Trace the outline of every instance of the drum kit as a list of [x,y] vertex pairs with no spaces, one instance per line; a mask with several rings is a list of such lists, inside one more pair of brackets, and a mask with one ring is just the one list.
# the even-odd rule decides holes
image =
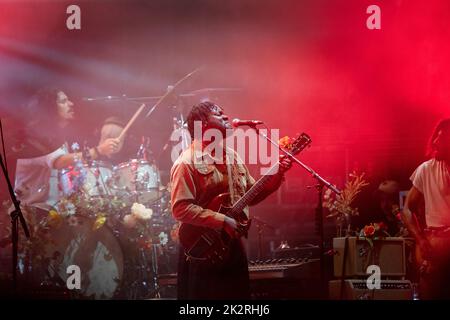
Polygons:
[[[177,224],[170,214],[169,208],[169,194],[161,184],[160,174],[155,164],[145,159],[133,159],[115,166],[99,160],[81,164],[59,171],[59,187],[62,197],[53,210],[43,210],[35,208],[27,208],[34,217],[32,223],[32,239],[22,246],[19,269],[28,290],[42,291],[46,288],[60,288],[60,293],[73,298],[98,299],[136,299],[159,298],[163,295],[158,283],[159,272],[175,272],[177,256],[176,229]],[[81,277],[79,290],[67,290],[67,282],[71,274],[67,272],[69,266],[79,266]]]

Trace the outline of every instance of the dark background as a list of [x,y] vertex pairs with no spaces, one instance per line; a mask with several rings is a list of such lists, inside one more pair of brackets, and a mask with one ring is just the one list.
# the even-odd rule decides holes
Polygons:
[[[172,118],[180,112],[170,107],[177,103],[189,107],[202,99],[210,98],[222,105],[230,117],[264,120],[269,127],[280,129],[281,135],[293,135],[304,130],[313,138],[313,146],[299,157],[341,188],[349,172],[355,169],[366,172],[373,189],[386,178],[398,180],[403,190],[410,189],[408,177],[423,158],[427,139],[437,120],[449,115],[449,30],[450,2],[445,0],[418,1],[414,0],[364,1],[313,0],[298,1],[226,0],[155,0],[151,1],[0,1],[0,111],[4,124],[6,142],[10,140],[15,129],[34,115],[24,113],[22,108],[36,89],[48,85],[59,85],[74,101],[77,114],[76,127],[81,139],[89,139],[95,144],[94,132],[109,115],[120,115],[128,120],[139,105],[125,101],[87,102],[82,97],[115,96],[159,96],[186,74],[201,66],[202,70],[178,88],[180,94],[204,88],[240,88],[229,92],[208,92],[165,103],[149,118],[140,120],[131,133],[138,138],[143,135],[149,136],[163,176],[167,175],[172,161],[161,151],[172,129]],[[286,182],[278,192],[251,211],[277,229],[265,228],[263,243],[264,251],[286,239],[292,245],[315,243],[314,222],[315,191],[306,187],[315,183],[301,168],[295,167],[288,173]],[[69,31],[66,27],[66,7],[77,3],[81,9],[81,30]],[[366,9],[371,3],[381,6],[381,30],[368,30]],[[249,255],[255,256],[257,251],[256,227],[252,230]],[[2,181],[2,198],[8,198]],[[13,175],[14,159],[10,159],[10,167]],[[329,235],[335,231],[330,223]]]

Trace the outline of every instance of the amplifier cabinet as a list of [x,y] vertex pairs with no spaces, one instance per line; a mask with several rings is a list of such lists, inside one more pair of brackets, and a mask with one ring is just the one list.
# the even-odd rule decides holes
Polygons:
[[[405,239],[397,237],[388,237],[381,240],[373,240],[373,248],[365,238],[348,237],[348,248],[346,260],[345,277],[366,277],[370,276],[366,273],[368,265],[376,265],[380,267],[381,277],[404,277],[406,272],[405,245]],[[334,258],[334,273],[335,277],[341,277],[344,257],[345,238],[333,238]]]
[[347,280],[344,281],[344,289],[342,298],[341,296],[341,280],[333,280],[329,282],[329,298],[332,300],[338,300],[342,299],[347,300],[413,300],[413,290],[411,282],[408,280],[381,280],[381,289],[368,289],[366,280]]

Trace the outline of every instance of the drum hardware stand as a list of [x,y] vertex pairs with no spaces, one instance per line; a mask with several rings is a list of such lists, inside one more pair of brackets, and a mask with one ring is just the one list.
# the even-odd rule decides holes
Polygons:
[[[18,252],[19,230],[19,221],[28,240],[30,238],[30,234],[25,220],[22,213],[20,206],[20,201],[18,201],[14,192],[8,173],[6,156],[5,147],[3,136],[3,129],[1,119],[0,120],[0,132],[2,144],[3,151],[3,155],[0,155],[0,165],[7,184],[11,200],[14,205],[14,210],[10,214],[12,227],[11,231],[12,245],[12,264],[13,286],[15,292],[17,288],[17,274]],[[5,158],[3,161],[3,157]]]
[[[101,175],[100,167],[98,162],[94,162],[96,173],[94,176],[96,177],[96,186],[99,193],[104,193],[101,195],[104,195],[111,196],[111,194],[108,186],[107,185],[107,181],[105,181],[102,174]],[[100,183],[99,181],[100,179]],[[101,185],[101,189],[100,187]]]
[[139,298],[140,299],[147,296],[149,293],[149,281],[148,276],[150,269],[149,271],[148,264],[148,257],[145,252],[144,248],[139,248],[138,252],[139,254],[138,260],[139,270],[139,275],[135,281],[136,291],[139,290],[141,291],[136,293],[135,298]]
[[142,136],[141,143],[136,155],[138,160],[143,159],[141,160],[149,161],[148,149],[149,149],[150,142],[150,138],[148,137]]
[[[189,146],[190,145],[189,140],[190,142],[190,137],[187,136],[186,131],[185,125],[185,120],[182,112],[180,112],[179,121],[177,118],[177,120],[179,127],[177,128],[181,130],[182,138],[182,150],[186,150]],[[176,119],[175,117],[174,121]]]
[[[88,148],[87,143],[85,140],[83,148],[84,150],[83,154],[84,154],[88,155],[86,160],[87,160],[88,167],[87,170],[91,172],[95,178],[95,187],[98,191],[100,195],[106,195],[102,192],[106,190],[106,194],[109,195],[108,189],[102,175],[100,171],[100,167],[98,162],[93,160],[89,152],[89,146]],[[93,167],[93,169],[90,168]]]
[[153,278],[153,282],[155,290],[154,296],[153,297],[157,299],[160,299],[161,297],[159,283],[159,279],[158,260],[158,248],[159,244],[152,244],[152,260]]
[[305,164],[299,160],[293,155],[288,151],[284,149],[277,143],[272,140],[267,134],[261,133],[259,129],[254,124],[249,126],[256,131],[258,135],[264,138],[276,147],[293,161],[299,165],[308,172],[310,173],[313,178],[317,180],[316,188],[318,197],[318,204],[316,208],[316,218],[317,232],[320,238],[319,248],[320,256],[320,278],[321,292],[326,293],[327,287],[325,276],[325,241],[324,234],[323,211],[323,207],[322,203],[323,197],[323,191],[324,187],[329,189],[338,195],[342,193],[340,190],[322,177],[315,171],[310,167]]
[[270,229],[275,230],[275,227],[265,222],[258,217],[254,216],[253,215],[252,220],[256,222],[256,224],[258,235],[258,260],[262,260],[263,258],[263,252],[262,248],[263,236],[264,229],[265,227],[269,227]]
[[135,300],[144,297],[148,294],[148,282],[146,276],[147,272],[146,268],[147,264],[147,261],[144,250],[140,247],[136,256],[134,257],[135,261],[128,261],[127,263],[128,265],[132,264],[135,267],[133,268],[130,266],[128,267],[135,271],[136,276],[131,278],[129,274],[127,275],[129,283],[128,282],[129,291],[126,299]]
[[149,283],[148,279],[149,269],[147,266],[148,266],[148,259],[146,254],[143,248],[140,248],[139,251],[141,256],[142,262],[140,269],[141,275],[141,286],[142,284],[145,288],[145,295],[147,295],[149,291]]

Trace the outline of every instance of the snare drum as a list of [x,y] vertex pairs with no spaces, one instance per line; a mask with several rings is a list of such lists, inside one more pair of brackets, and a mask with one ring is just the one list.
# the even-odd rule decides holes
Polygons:
[[92,197],[111,195],[111,191],[109,185],[111,181],[112,173],[112,166],[106,162],[100,161],[92,161],[90,165],[85,163],[81,168],[73,167],[60,170],[59,175],[59,181],[60,189],[65,197],[77,192],[81,192]]
[[136,201],[143,204],[152,202],[156,200],[160,197],[160,175],[156,166],[145,160],[140,160],[134,159],[127,162],[120,164],[113,169],[113,174],[111,186],[116,194],[129,197],[131,201]]

